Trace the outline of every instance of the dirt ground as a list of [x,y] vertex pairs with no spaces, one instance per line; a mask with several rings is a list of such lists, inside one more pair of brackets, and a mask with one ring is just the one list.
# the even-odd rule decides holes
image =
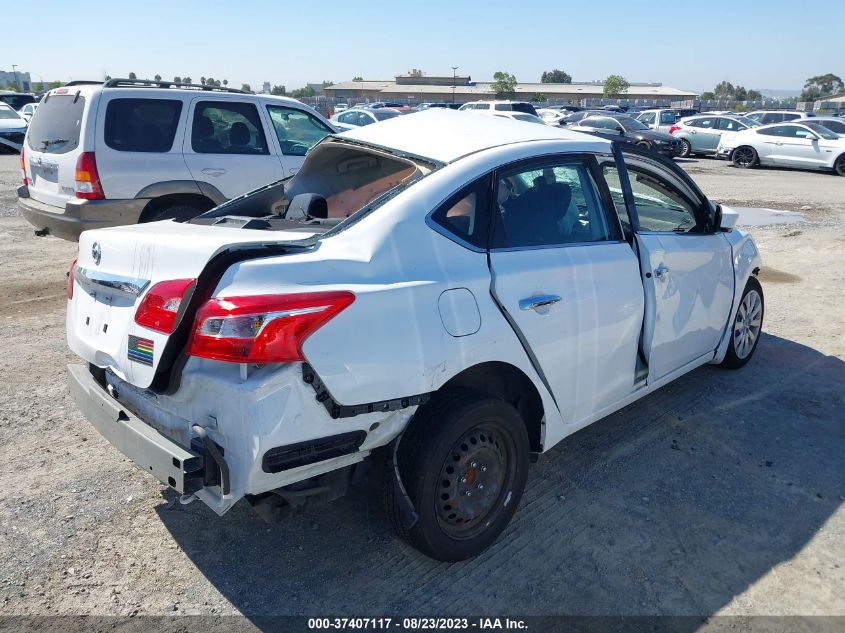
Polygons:
[[37,236],[16,211],[17,157],[0,155],[0,233],[3,273],[0,277],[0,372],[0,612],[7,614],[336,614],[500,614],[845,615],[845,340],[845,179],[825,174],[767,170],[740,171],[714,160],[689,160],[682,163],[712,199],[739,206],[801,211],[807,223],[751,228],[764,258],[762,278],[766,301],[765,335],[751,364],[738,372],[706,366],[562,442],[532,467],[527,489],[513,522],[496,544],[476,559],[451,566],[429,560],[394,539],[376,501],[360,491],[277,526],[267,526],[243,502],[221,519],[200,503],[187,506],[107,445],[79,414],[67,395],[64,365],[75,360],[64,343],[65,273],[74,257],[75,244]]

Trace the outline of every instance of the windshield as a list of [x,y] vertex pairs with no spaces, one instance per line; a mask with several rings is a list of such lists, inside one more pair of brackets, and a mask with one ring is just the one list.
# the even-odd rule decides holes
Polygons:
[[812,130],[822,138],[826,140],[835,140],[840,138],[840,136],[819,124],[815,123],[805,123],[804,125]]
[[0,119],[16,119],[20,118],[16,112],[10,108],[4,107],[0,107]]
[[379,109],[377,110],[373,110],[372,113],[376,118],[376,119],[380,121],[395,117],[400,115],[400,113],[394,110],[388,109]]
[[641,122],[630,117],[616,117],[616,120],[628,131],[632,131],[649,130],[650,128]]
[[527,114],[517,113],[512,115],[512,118],[522,121],[536,123],[544,124],[542,120],[538,117],[533,115]]

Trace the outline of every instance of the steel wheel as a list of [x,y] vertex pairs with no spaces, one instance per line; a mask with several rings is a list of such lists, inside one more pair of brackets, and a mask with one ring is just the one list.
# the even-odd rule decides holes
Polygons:
[[753,349],[761,331],[762,319],[762,300],[757,290],[750,290],[744,297],[737,312],[733,333],[735,350],[738,358],[742,360],[747,358]]
[[508,478],[509,472],[508,464],[513,458],[510,444],[493,425],[481,424],[464,433],[453,445],[440,473],[442,491],[436,506],[438,526],[454,538],[465,539],[475,536],[496,504]]
[[691,145],[688,140],[684,139],[680,139],[680,146],[679,157],[685,158],[689,157],[692,153]]
[[757,152],[751,147],[747,146],[743,146],[736,149],[733,154],[733,162],[735,166],[742,168],[749,168],[754,166],[757,162]]

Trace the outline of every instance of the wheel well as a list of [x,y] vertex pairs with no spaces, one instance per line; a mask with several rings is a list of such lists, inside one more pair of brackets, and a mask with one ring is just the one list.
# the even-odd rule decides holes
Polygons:
[[216,206],[214,202],[205,196],[197,194],[169,194],[152,199],[144,208],[139,219],[139,223],[147,222],[163,209],[172,206],[188,206],[196,208],[202,213]]
[[528,432],[531,451],[539,453],[543,447],[543,407],[540,395],[532,380],[521,370],[507,363],[491,361],[467,368],[452,378],[440,388],[461,387],[470,388],[504,400],[512,405],[524,420]]

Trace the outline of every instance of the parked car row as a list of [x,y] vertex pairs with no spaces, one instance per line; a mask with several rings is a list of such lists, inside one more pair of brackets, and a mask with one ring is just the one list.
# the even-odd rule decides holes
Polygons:
[[0,152],[16,153],[21,151],[28,125],[28,121],[21,114],[5,103],[0,103]]

